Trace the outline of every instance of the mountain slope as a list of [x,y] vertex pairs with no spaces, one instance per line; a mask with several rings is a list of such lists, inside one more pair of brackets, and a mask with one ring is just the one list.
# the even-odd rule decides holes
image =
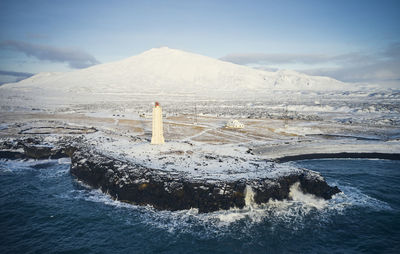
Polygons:
[[97,65],[85,69],[64,73],[40,73],[32,77],[17,83],[3,85],[2,88],[55,90],[60,91],[82,93],[191,93],[206,95],[212,95],[216,93],[228,92],[241,93],[267,93],[273,90],[346,90],[350,89],[345,83],[326,77],[310,76],[292,71],[283,71],[271,72],[259,70],[183,51],[163,47],[146,51],[141,54],[120,61]]

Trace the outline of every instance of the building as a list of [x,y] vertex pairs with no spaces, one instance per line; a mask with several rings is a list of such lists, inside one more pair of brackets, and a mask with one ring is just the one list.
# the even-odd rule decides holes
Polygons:
[[240,129],[244,128],[244,124],[240,122],[237,120],[232,120],[232,119],[226,123],[226,128],[229,128]]
[[159,103],[157,102],[155,102],[155,104],[153,108],[152,117],[152,135],[151,144],[164,144],[163,130],[162,115],[162,109]]

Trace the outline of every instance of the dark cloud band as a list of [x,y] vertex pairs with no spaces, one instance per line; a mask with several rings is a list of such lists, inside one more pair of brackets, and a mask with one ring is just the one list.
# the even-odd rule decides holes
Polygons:
[[317,64],[333,62],[338,63],[343,63],[365,61],[371,61],[370,56],[357,53],[352,53],[332,56],[328,55],[316,54],[275,54],[253,53],[246,54],[230,54],[221,58],[221,60],[235,63],[244,65],[249,64],[292,64],[296,63],[309,64]]
[[25,42],[9,40],[0,42],[0,48],[6,49],[13,50],[24,53],[28,56],[33,56],[40,60],[46,60],[54,62],[61,62],[68,63],[69,67],[77,69],[84,68],[95,65],[100,63],[95,57],[81,50],[74,48],[59,48],[46,45],[33,44]]
[[[238,64],[247,65],[254,64],[264,66],[262,69],[267,69],[272,67],[268,65],[278,66],[282,64],[304,64],[309,66],[309,69],[303,69],[298,71],[313,75],[328,76],[342,81],[351,82],[372,82],[377,83],[389,81],[394,81],[400,84],[400,43],[395,43],[390,45],[380,52],[371,53],[365,54],[356,52],[338,55],[299,54],[270,54],[260,53],[238,54],[230,54],[220,59]],[[320,64],[333,64],[338,67],[333,68],[320,68]]]
[[10,71],[0,70],[0,75],[9,76],[11,76],[19,78],[26,78],[30,77],[34,75],[33,73],[21,72]]

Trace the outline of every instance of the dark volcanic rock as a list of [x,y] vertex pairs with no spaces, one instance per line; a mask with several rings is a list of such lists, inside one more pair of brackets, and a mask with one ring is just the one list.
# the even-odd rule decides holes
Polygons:
[[157,209],[166,210],[180,210],[194,208],[198,208],[200,212],[208,212],[236,207],[241,208],[245,207],[246,186],[250,186],[254,193],[254,201],[259,204],[267,202],[271,199],[280,200],[289,199],[290,187],[299,181],[301,190],[327,200],[340,191],[337,187],[330,187],[318,173],[309,170],[303,169],[275,178],[227,180],[194,179],[182,172],[148,168],[141,165],[104,155],[85,144],[80,137],[64,137],[52,144],[46,143],[40,138],[29,138],[17,140],[10,140],[0,143],[0,156],[13,159],[26,157],[38,159],[49,158],[71,157],[71,174],[77,177],[77,179],[95,188],[99,188],[114,198],[122,201],[140,205],[151,205]]
[[332,187],[328,185],[324,179],[318,174],[314,172],[305,169],[300,173],[295,173],[288,175],[280,177],[277,179],[262,179],[255,181],[256,185],[252,187],[256,194],[254,198],[256,203],[260,204],[268,202],[271,199],[277,200],[290,199],[289,195],[291,186],[298,182],[300,185],[300,189],[305,193],[312,194],[320,198],[327,199],[331,199],[333,195],[341,192],[336,186]]
[[194,208],[198,208],[200,212],[208,212],[236,207],[243,208],[245,204],[245,189],[247,185],[252,187],[255,194],[254,199],[257,204],[265,203],[272,199],[278,200],[289,199],[290,187],[299,181],[301,190],[327,200],[340,191],[337,187],[330,187],[319,174],[305,169],[288,175],[272,179],[267,178],[250,180],[243,179],[228,181],[211,181],[190,179],[182,173],[146,168],[140,165],[107,157],[92,151],[85,151],[81,150],[74,153],[72,157],[71,173],[84,182],[109,194],[119,200],[140,205],[150,204],[157,209],[166,210],[180,210]]
[[96,188],[101,188],[103,192],[107,193],[119,200],[136,204],[143,205],[149,204],[153,206],[157,209],[168,210],[180,210],[194,208],[198,208],[200,212],[206,212],[244,206],[244,194],[245,182],[227,182],[211,183],[199,181],[190,181],[180,174],[154,169],[145,168],[139,165],[115,159],[109,158],[91,151],[77,151],[72,155],[71,173],[80,180]]
[[48,145],[40,145],[32,144],[28,144],[23,146],[24,151],[25,155],[31,158],[38,159],[44,159],[49,158],[52,154],[53,147]]
[[66,157],[71,157],[76,148],[72,145],[74,138],[65,138],[58,140],[57,144],[50,144],[43,141],[43,138],[38,137],[34,138],[29,137],[16,140],[12,139],[0,142],[0,158],[17,159],[29,158],[38,159],[56,159]]

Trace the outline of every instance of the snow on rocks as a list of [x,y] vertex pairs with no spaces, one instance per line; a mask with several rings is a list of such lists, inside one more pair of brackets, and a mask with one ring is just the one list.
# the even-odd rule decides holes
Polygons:
[[289,174],[299,170],[293,167],[277,164],[258,157],[247,152],[248,148],[244,146],[239,146],[234,144],[218,145],[206,144],[198,142],[179,141],[167,142],[163,145],[152,145],[147,142],[132,142],[128,137],[115,137],[111,139],[104,139],[103,133],[99,132],[85,136],[86,142],[93,145],[100,152],[109,155],[151,168],[156,168],[168,172],[179,172],[193,179],[216,179],[220,180],[247,179],[251,179],[263,177],[275,178]]
[[[95,188],[99,188],[104,192],[121,201],[142,205],[151,205],[157,209],[178,210],[198,208],[200,212],[209,212],[222,209],[241,208],[245,206],[246,190],[253,189],[254,201],[259,204],[267,202],[271,199],[278,200],[289,199],[290,187],[298,182],[302,191],[313,194],[324,199],[329,199],[340,190],[336,187],[330,187],[318,173],[307,170],[275,164],[271,162],[262,162],[256,158],[243,147],[235,148],[228,146],[221,147],[196,145],[187,142],[170,144],[165,146],[153,146],[142,143],[133,143],[123,139],[115,138],[104,141],[99,133],[95,133],[84,136],[68,137],[60,137],[60,140],[51,144],[46,142],[44,137],[29,138],[18,140],[6,140],[1,143],[0,150],[7,149],[17,149],[21,147],[30,147],[31,151],[24,150],[20,157],[16,156],[9,158],[22,158],[22,156],[37,158],[36,154],[50,157],[55,156],[71,157],[71,173],[84,183]],[[192,164],[179,164],[190,159],[182,159],[189,155],[197,166],[197,170],[191,168]],[[168,158],[164,168],[157,167],[161,156]],[[134,153],[135,149],[130,150],[129,144],[137,149],[138,154]],[[47,150],[42,154],[42,147],[50,149],[51,153]],[[224,167],[217,166],[225,161]],[[117,151],[124,151],[125,155]]]
[[[244,171],[220,172],[216,171],[210,176],[204,172],[200,175],[193,175],[191,171],[167,169],[152,168],[128,161],[117,159],[109,159],[96,150],[77,150],[72,156],[71,173],[84,182],[109,194],[116,199],[141,205],[151,205],[157,209],[178,210],[198,208],[200,212],[209,212],[222,209],[243,208],[246,203],[246,189],[254,189],[254,201],[259,204],[267,202],[271,199],[277,200],[288,199],[291,186],[298,182],[301,190],[327,200],[340,191],[337,187],[330,187],[318,173],[303,169],[296,169],[285,166],[285,170],[277,169],[275,164],[270,164],[270,168],[260,169],[268,173],[252,175],[252,172]],[[218,158],[209,156],[209,161]],[[179,166],[179,162],[171,165]],[[175,154],[184,155],[179,152]]]

